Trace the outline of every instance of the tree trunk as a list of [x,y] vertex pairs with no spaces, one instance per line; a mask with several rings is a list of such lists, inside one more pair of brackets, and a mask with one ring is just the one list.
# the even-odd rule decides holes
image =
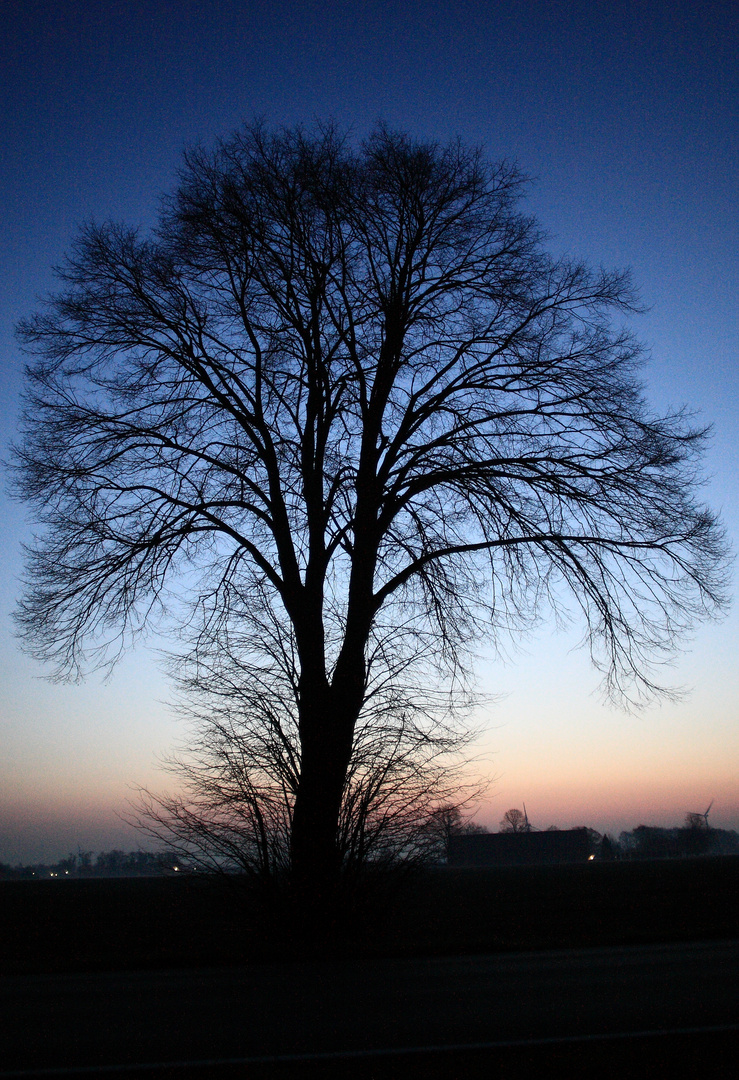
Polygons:
[[371,621],[371,587],[374,553],[366,552],[359,569],[353,568],[344,641],[330,683],[326,677],[322,618],[316,617],[309,632],[300,635],[299,725],[301,748],[300,778],[294,806],[291,834],[291,867],[294,885],[322,902],[334,893],[341,877],[342,853],[339,847],[339,825],[347,773],[351,762],[355,727],[364,701],[366,674],[365,649]]
[[345,771],[337,761],[326,760],[319,747],[311,747],[304,744],[299,785],[294,806],[291,839],[291,859],[293,872],[298,879],[336,877],[340,868],[340,854],[337,842],[337,835]]
[[356,716],[334,714],[328,694],[328,709],[320,716],[301,718],[301,773],[294,806],[291,837],[291,860],[293,875],[297,883],[321,886],[322,881],[331,888],[338,880],[341,869],[341,854],[338,844],[338,828],[345,781],[351,755],[352,739]]

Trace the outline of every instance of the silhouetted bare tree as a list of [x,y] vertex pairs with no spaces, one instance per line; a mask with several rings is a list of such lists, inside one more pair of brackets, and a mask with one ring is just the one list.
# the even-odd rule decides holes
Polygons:
[[[267,723],[264,736],[289,777],[275,823],[268,805],[264,825],[284,833],[295,875],[316,881],[334,876],[346,851],[347,796],[366,740],[395,738],[414,687],[459,676],[469,646],[530,624],[546,603],[561,611],[569,593],[584,615],[587,639],[611,695],[655,691],[650,661],[661,659],[695,618],[712,613],[723,601],[725,549],[715,517],[695,501],[695,460],[705,438],[680,413],[659,417],[647,411],[636,375],[642,350],[612,319],[635,307],[628,277],[547,256],[537,224],[517,210],[524,183],[514,166],[493,164],[457,143],[442,147],[379,128],[358,148],[331,128],[270,132],[257,124],[209,151],[193,151],[151,237],[115,223],[85,227],[60,275],[64,290],[19,332],[32,352],[24,440],[18,451],[19,493],[34,505],[44,532],[29,552],[28,586],[18,615],[30,649],[70,678],[92,663],[110,663],[131,638],[161,617],[184,634],[193,678],[219,678],[218,650],[236,656],[250,724]],[[244,806],[262,797],[251,772],[253,743],[246,742]],[[383,700],[396,714],[386,731]]]
[[[293,710],[280,710],[279,671],[268,686],[242,669],[237,657],[213,652],[207,675],[202,657],[190,680],[179,675],[183,716],[192,732],[180,751],[165,763],[178,780],[178,794],[167,796],[142,790],[134,806],[133,822],[153,836],[210,870],[237,870],[264,878],[289,869],[292,811],[300,780],[300,734]],[[368,699],[355,729],[352,756],[346,777],[336,841],[345,871],[357,871],[370,860],[374,866],[438,861],[446,852],[446,824],[466,827],[460,807],[480,796],[483,785],[466,776],[464,749],[475,734],[463,727],[443,699],[438,702],[430,691],[411,696],[390,691]]]
[[528,831],[529,827],[525,814],[520,810],[516,808],[512,808],[505,813],[500,823],[500,831],[516,833]]
[[685,817],[685,828],[688,829],[708,831],[709,828],[706,815],[694,812],[688,812]]

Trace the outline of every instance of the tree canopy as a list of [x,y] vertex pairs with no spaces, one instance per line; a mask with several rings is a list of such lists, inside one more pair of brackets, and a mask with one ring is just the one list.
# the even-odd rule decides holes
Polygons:
[[549,256],[540,226],[519,209],[526,182],[515,167],[455,142],[442,146],[379,127],[360,145],[333,128],[271,130],[257,123],[210,149],[191,151],[152,235],[113,222],[83,227],[60,277],[62,289],[19,333],[36,358],[29,367],[24,439],[17,450],[18,490],[34,506],[43,530],[28,554],[28,582],[18,616],[29,647],[65,678],[109,660],[155,619],[187,638],[191,682],[240,708],[264,735],[281,767],[267,782],[283,791],[292,866],[325,872],[341,858],[337,836],[360,741],[378,738],[384,748],[411,724],[418,746],[440,729],[433,693],[480,639],[518,630],[544,608],[575,599],[609,694],[634,697],[657,690],[653,662],[663,660],[695,619],[717,612],[724,600],[726,551],[717,518],[697,499],[697,461],[706,436],[681,412],[654,416],[644,399],[638,375],[643,349],[620,321],[637,307],[629,276]]

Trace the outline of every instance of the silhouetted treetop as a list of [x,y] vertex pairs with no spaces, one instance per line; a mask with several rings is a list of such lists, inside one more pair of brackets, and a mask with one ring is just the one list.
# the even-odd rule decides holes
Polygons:
[[500,832],[506,832],[517,833],[530,831],[530,827],[526,815],[520,809],[512,808],[505,813],[500,823]]

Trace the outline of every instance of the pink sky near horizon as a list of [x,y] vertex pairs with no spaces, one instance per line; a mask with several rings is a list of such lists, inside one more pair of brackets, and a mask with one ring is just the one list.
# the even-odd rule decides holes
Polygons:
[[[490,778],[490,787],[477,808],[475,820],[495,832],[506,809],[525,806],[532,824],[540,828],[588,826],[615,835],[640,825],[682,826],[687,812],[702,812],[712,799],[711,822],[716,827],[739,829],[739,732],[733,702],[739,699],[739,674],[729,662],[733,646],[721,624],[700,631],[693,652],[684,656],[679,672],[695,686],[684,698],[631,713],[601,704],[597,676],[582,651],[572,651],[573,636],[544,629],[528,643],[527,649],[506,663],[480,660],[480,690],[499,696],[478,713],[483,733],[474,751],[478,759],[472,773]],[[127,658],[107,684],[92,679],[76,687],[39,683],[29,668],[38,712],[27,719],[23,738],[18,738],[15,763],[12,742],[0,767],[0,861],[13,864],[56,860],[78,849],[88,850],[152,848],[149,839],[121,821],[137,784],[156,790],[172,789],[173,779],[156,764],[183,735],[183,729],[162,704],[168,689],[152,658],[141,651]],[[30,733],[38,751],[31,767],[21,767]],[[53,707],[57,715],[52,723],[44,710]],[[724,693],[716,696],[717,681],[724,681]]]
[[[717,783],[714,775],[703,783],[690,779],[683,785],[647,780],[629,785],[617,781],[609,788],[601,783],[566,785],[559,780],[548,784],[500,782],[480,804],[474,820],[495,832],[505,811],[513,806],[526,809],[531,824],[543,830],[553,824],[562,829],[585,826],[616,836],[641,824],[665,827],[682,826],[687,812],[703,812],[713,798],[709,821],[716,828],[739,829],[739,800],[736,796],[736,782],[729,778]],[[78,850],[155,850],[161,846],[120,819],[126,812],[126,801],[132,794],[126,783],[113,783],[106,791],[59,794],[43,799],[28,796],[0,804],[0,861],[12,865],[45,862],[52,863]],[[705,791],[713,793],[706,800]]]

